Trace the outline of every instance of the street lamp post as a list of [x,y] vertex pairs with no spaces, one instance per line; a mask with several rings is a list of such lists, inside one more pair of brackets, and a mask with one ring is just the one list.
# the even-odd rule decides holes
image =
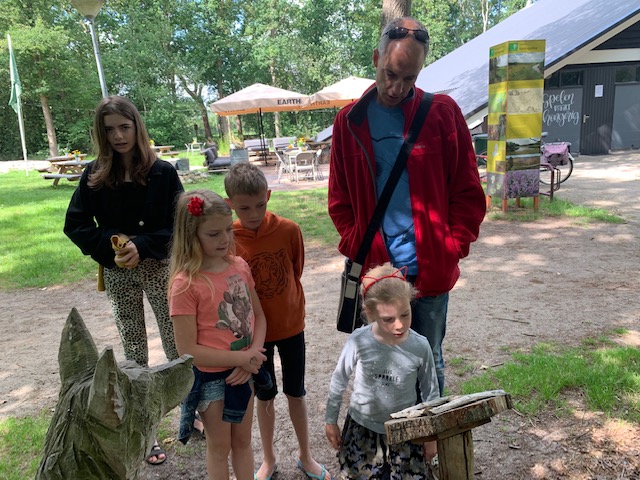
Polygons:
[[97,37],[95,31],[95,18],[104,3],[104,0],[70,0],[72,5],[77,9],[79,13],[83,15],[89,24],[90,32],[92,39],[101,88],[103,97],[107,97],[108,95],[99,49]]

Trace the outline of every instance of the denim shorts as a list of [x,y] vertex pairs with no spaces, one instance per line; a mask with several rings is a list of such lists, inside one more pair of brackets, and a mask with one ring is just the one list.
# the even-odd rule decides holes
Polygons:
[[211,402],[222,401],[224,397],[226,382],[225,378],[209,381],[203,384],[200,389],[199,401],[197,407],[197,411],[202,412],[206,410]]

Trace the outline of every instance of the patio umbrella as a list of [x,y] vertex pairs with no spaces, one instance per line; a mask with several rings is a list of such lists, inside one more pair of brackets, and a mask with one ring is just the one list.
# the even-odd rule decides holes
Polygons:
[[303,94],[266,85],[260,83],[256,83],[223,98],[211,104],[211,108],[213,112],[223,116],[265,112],[287,111],[298,110],[309,104],[309,96]]
[[310,104],[304,109],[340,108],[357,99],[363,94],[365,90],[373,84],[374,80],[352,76],[350,76],[324,88],[310,96]]
[[260,83],[256,83],[223,98],[211,104],[210,106],[213,112],[221,116],[240,115],[254,113],[259,114],[259,133],[261,141],[261,147],[264,157],[267,146],[264,136],[264,130],[262,118],[262,113],[267,112],[288,111],[299,110],[310,103],[308,95],[282,89],[266,85]]

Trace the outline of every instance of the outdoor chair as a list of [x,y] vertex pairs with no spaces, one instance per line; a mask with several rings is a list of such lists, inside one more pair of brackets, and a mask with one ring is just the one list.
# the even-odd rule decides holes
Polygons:
[[288,163],[287,159],[281,150],[275,150],[276,155],[278,159],[278,163],[277,170],[278,173],[277,178],[278,183],[279,183],[283,174],[288,174],[291,176],[293,173],[291,167]]
[[320,159],[322,155],[323,150],[320,148],[315,152],[314,159],[313,161],[316,169],[315,179],[318,180],[324,180],[324,176],[320,166]]
[[293,170],[296,183],[299,181],[299,176],[300,172],[304,173],[305,177],[312,178],[314,181],[317,180],[317,166],[315,162],[315,158],[316,156],[315,152],[309,151],[305,151],[297,154],[295,158],[295,162],[293,165]]

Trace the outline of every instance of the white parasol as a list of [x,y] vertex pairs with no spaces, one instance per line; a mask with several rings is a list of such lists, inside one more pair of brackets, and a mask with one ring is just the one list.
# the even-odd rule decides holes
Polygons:
[[211,104],[210,106],[213,112],[221,116],[238,115],[254,113],[299,110],[306,106],[310,103],[310,97],[307,95],[266,85],[257,83],[225,97]]
[[352,76],[350,76],[324,88],[310,96],[310,104],[304,109],[340,108],[357,99],[374,83],[374,80]]

